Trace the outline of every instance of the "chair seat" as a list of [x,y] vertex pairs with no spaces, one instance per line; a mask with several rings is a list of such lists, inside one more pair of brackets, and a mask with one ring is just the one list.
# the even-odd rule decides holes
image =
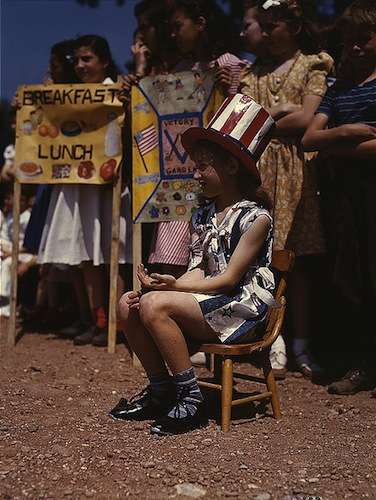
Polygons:
[[242,344],[212,344],[214,343],[203,344],[198,347],[198,351],[210,354],[227,355],[232,356],[249,354],[253,352],[263,348],[266,343],[262,340],[257,342]]

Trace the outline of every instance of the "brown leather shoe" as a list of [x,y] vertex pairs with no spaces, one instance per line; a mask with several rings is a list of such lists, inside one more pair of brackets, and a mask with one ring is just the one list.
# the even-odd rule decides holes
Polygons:
[[374,385],[372,381],[365,371],[358,368],[354,368],[347,372],[341,380],[334,382],[328,386],[328,393],[332,394],[343,395],[352,395],[357,393],[361,391],[373,389]]

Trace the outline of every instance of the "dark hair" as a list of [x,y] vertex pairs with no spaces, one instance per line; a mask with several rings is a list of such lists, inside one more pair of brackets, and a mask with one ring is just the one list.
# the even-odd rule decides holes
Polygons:
[[[73,62],[74,40],[68,39],[54,44],[50,50],[50,74],[53,82],[57,84],[60,83],[74,83],[78,81],[74,71]],[[59,68],[54,67],[57,61]],[[51,61],[54,57],[55,61]]]
[[267,9],[262,8],[266,0],[257,0],[256,2],[252,2],[252,0],[247,0],[247,3],[252,6],[257,6],[259,14],[266,17],[270,16],[273,21],[283,21],[290,25],[294,25],[297,29],[296,41],[298,46],[304,54],[310,54],[318,53],[322,47],[319,30],[312,20],[309,18],[309,14],[306,10],[303,1],[295,0],[281,0],[280,5],[273,5]]
[[221,146],[208,140],[201,140],[197,142],[195,147],[201,147],[209,149],[211,151],[225,163],[231,159],[235,159],[239,166],[238,175],[237,179],[239,188],[242,195],[247,200],[256,202],[260,206],[270,211],[273,206],[271,199],[263,187],[256,185],[255,178],[251,171],[246,168],[238,159],[227,150]]
[[[143,22],[155,29],[155,40],[157,44],[156,48],[152,50],[150,65],[158,68],[162,67],[164,70],[167,62],[173,61],[172,66],[175,62],[177,51],[174,43],[171,38],[169,20],[171,13],[171,9],[167,4],[165,0],[143,0],[134,6],[134,14],[138,21],[139,25],[138,29],[136,31],[142,34],[144,27],[140,22],[141,18],[143,18]],[[150,51],[153,47],[149,47]]]
[[259,0],[244,0],[243,5],[243,10],[245,13],[248,9],[252,8],[260,6],[259,5]]
[[270,196],[268,194],[262,186],[256,186],[253,180],[253,176],[250,171],[241,165],[240,164],[239,172],[239,176],[238,181],[240,189],[244,198],[249,200],[254,201],[260,206],[270,211],[272,210],[273,206]]
[[175,0],[174,5],[174,11],[181,10],[185,13],[185,15],[194,21],[196,21],[201,17],[205,18],[206,22],[206,31],[208,48],[213,59],[226,52],[237,52],[237,42],[238,38],[237,33],[231,19],[214,0]]
[[119,71],[112,57],[111,51],[108,43],[106,39],[100,36],[96,35],[85,35],[81,36],[74,40],[74,51],[75,51],[82,47],[87,47],[91,49],[101,62],[109,64],[106,68],[106,76],[110,77],[114,81],[116,81]]
[[360,30],[376,32],[376,4],[375,0],[356,0],[348,7],[345,10],[338,22],[338,26],[342,32],[349,27],[355,27]]

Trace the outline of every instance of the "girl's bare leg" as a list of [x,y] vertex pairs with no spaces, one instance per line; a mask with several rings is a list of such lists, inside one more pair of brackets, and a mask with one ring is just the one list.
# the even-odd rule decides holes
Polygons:
[[159,375],[169,375],[164,361],[153,339],[145,328],[140,319],[139,311],[136,309],[130,309],[126,301],[128,293],[126,294],[120,299],[119,306],[119,317],[121,321],[123,331],[132,350],[136,354],[149,377]]
[[185,335],[195,340],[203,342],[218,341],[218,337],[206,323],[199,305],[191,294],[182,292],[165,291],[157,291],[148,293],[140,298],[140,320],[159,350],[161,357],[165,360],[173,375],[180,373],[192,367],[186,341]]

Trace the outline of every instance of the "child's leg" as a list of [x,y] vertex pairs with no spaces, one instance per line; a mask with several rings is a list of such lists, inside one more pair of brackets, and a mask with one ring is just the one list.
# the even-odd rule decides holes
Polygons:
[[219,339],[210,329],[206,323],[199,305],[192,295],[188,293],[168,291],[158,291],[154,292],[150,292],[140,298],[140,317],[143,324],[153,339],[165,361],[173,374],[179,373],[192,367],[185,337],[186,336],[191,337],[198,341],[205,342],[215,341]]
[[124,333],[131,348],[138,357],[148,376],[150,383],[148,387],[129,401],[122,397],[115,407],[111,409],[109,413],[111,417],[117,420],[140,420],[154,418],[164,413],[171,404],[174,398],[174,393],[171,379],[163,359],[153,339],[142,323],[137,309],[130,309],[127,302],[130,292],[122,296],[119,305],[119,315]]
[[163,416],[155,421],[151,428],[151,432],[161,435],[176,434],[189,431],[207,424],[208,420],[203,398],[194,374],[184,334],[198,341],[215,341],[219,338],[210,330],[205,321],[199,305],[191,294],[179,292],[150,292],[142,297],[140,301],[140,317],[143,324],[154,340],[162,356],[171,370],[176,390],[176,398],[174,403]]
[[[85,261],[82,267],[84,280],[92,321],[92,325],[81,334],[74,338],[74,345],[84,345],[90,343],[97,346],[107,346],[107,334],[108,320],[106,304],[108,286],[106,278],[104,265],[100,265],[94,266],[92,261]],[[99,336],[99,342],[96,340]]]
[[[127,302],[127,294],[121,299],[119,307],[125,333],[131,347],[138,356],[148,375],[150,382],[148,391],[129,403],[123,399],[109,412],[113,418],[127,420],[165,416],[161,424],[159,420],[151,431],[161,434],[167,434],[187,431],[207,423],[207,417],[202,403],[203,399],[194,374],[183,332],[201,341],[217,340],[216,334],[208,332],[200,307],[190,294],[175,292],[157,292],[148,293],[140,298],[140,309],[129,309]],[[175,391],[171,390],[171,378],[168,373],[165,361],[173,374],[172,380],[175,385]]]
[[119,303],[119,314],[127,340],[132,350],[136,354],[149,377],[164,374],[168,377],[168,372],[164,361],[153,339],[142,323],[140,319],[139,311],[136,309],[129,309],[127,302],[127,297],[128,293],[124,294]]

